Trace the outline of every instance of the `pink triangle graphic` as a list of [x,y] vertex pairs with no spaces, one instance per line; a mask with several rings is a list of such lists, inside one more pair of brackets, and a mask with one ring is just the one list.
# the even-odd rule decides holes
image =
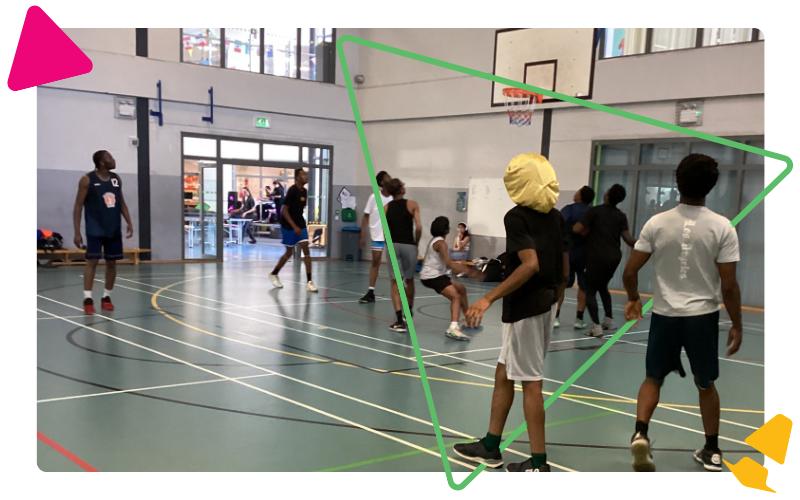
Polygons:
[[93,66],[91,61],[59,27],[38,6],[33,6],[28,9],[8,80],[9,89],[16,91],[88,73],[92,70]]

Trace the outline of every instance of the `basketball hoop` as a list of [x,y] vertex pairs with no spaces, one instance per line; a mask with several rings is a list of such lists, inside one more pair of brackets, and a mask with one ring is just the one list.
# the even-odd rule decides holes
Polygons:
[[533,112],[537,104],[543,103],[543,95],[528,91],[511,87],[507,87],[502,90],[505,100],[505,105],[509,118],[509,123],[519,126],[526,126],[530,125]]

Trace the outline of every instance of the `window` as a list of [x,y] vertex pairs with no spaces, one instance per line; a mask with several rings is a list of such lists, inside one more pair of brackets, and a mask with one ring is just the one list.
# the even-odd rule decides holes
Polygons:
[[319,165],[330,165],[330,150],[322,148],[312,148],[304,147],[302,151],[302,162],[306,164]]
[[660,52],[746,42],[753,42],[764,39],[762,33],[754,28],[601,28],[603,40],[601,58],[610,58],[631,55]]
[[228,141],[224,140],[220,143],[221,153],[221,157],[226,158],[253,160],[259,160],[259,143],[254,142]]
[[300,78],[304,80],[323,81],[333,81],[333,28],[301,28],[301,59]]
[[297,71],[297,28],[264,28],[264,43],[265,48],[264,55],[264,73],[277,76],[292,77],[296,77]]
[[221,28],[182,28],[182,61],[189,63],[210,66],[220,67],[221,63],[221,53],[220,49],[221,33]]
[[658,143],[654,144],[643,144],[642,146],[640,163],[644,165],[677,165],[686,155],[686,143]]
[[647,28],[605,28],[606,36],[605,41],[604,56],[606,58],[619,56],[645,53]]
[[[335,82],[335,28],[182,28],[182,53],[181,58],[183,62],[306,80],[330,83]],[[224,39],[224,49],[220,43]]]
[[263,161],[279,161],[298,162],[299,156],[299,146],[290,145],[263,144]]
[[744,42],[748,42],[752,40],[753,28],[703,28],[703,46],[710,46]]
[[225,67],[231,69],[237,69],[256,73],[260,73],[260,28],[225,28]]
[[651,52],[656,52],[690,48],[696,47],[697,37],[697,28],[654,28],[652,35],[652,43]]
[[217,155],[217,141],[213,139],[207,139],[192,137],[185,137],[183,140],[183,152],[184,156],[194,156],[215,158]]

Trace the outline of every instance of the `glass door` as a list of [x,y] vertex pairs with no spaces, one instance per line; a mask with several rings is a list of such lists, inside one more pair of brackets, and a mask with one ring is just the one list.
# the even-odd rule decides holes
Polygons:
[[201,240],[200,251],[200,258],[207,259],[218,259],[220,242],[222,217],[219,216],[222,199],[220,195],[219,185],[221,180],[218,175],[218,169],[216,163],[210,166],[205,163],[200,170],[200,187],[199,192],[200,196],[198,226]]
[[310,167],[307,170],[309,178],[307,188],[308,193],[307,208],[307,217],[310,248],[312,257],[325,257],[327,253],[327,244],[328,236],[327,232],[328,222],[329,190],[330,170],[326,168]]

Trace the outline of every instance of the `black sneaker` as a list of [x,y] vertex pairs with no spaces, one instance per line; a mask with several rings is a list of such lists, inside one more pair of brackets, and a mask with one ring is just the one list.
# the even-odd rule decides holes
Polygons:
[[547,464],[542,465],[537,468],[533,468],[532,463],[532,459],[529,459],[524,462],[520,463],[515,463],[509,464],[506,468],[506,472],[551,472],[550,466]]
[[374,303],[375,301],[375,297],[374,292],[373,290],[369,290],[367,294],[360,299],[359,298],[359,303],[364,304],[370,303]]
[[709,450],[704,448],[695,451],[694,457],[697,462],[702,464],[706,471],[718,472],[722,471],[722,464],[721,451],[717,450]]
[[407,325],[402,321],[397,321],[389,327],[390,330],[401,333],[407,332]]
[[465,459],[474,462],[486,465],[491,468],[500,468],[503,464],[502,455],[499,448],[491,452],[487,450],[482,439],[469,443],[459,443],[454,446],[454,450],[456,454]]
[[631,442],[631,451],[633,458],[633,470],[637,472],[655,472],[656,468],[654,463],[652,460],[652,455],[650,445],[650,441],[648,437],[640,432],[636,432],[632,437]]

